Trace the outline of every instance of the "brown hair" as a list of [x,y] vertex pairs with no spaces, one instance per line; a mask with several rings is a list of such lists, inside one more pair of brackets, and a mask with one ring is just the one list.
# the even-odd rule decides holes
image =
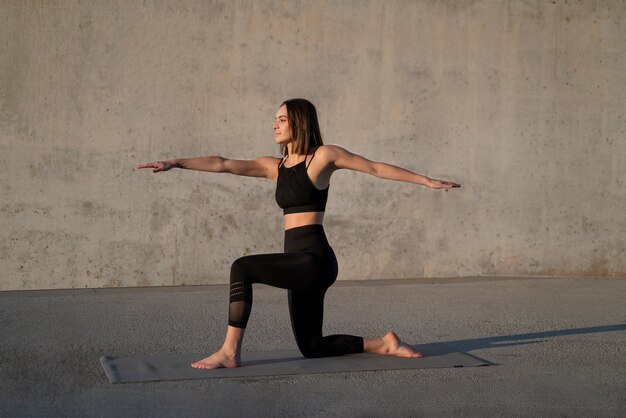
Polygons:
[[[323,145],[323,143],[315,107],[312,103],[305,99],[291,99],[284,101],[281,105],[286,105],[288,121],[291,132],[291,137],[294,142],[293,153],[298,154],[307,154],[312,147]],[[281,155],[287,155],[288,149],[286,145],[281,144]]]

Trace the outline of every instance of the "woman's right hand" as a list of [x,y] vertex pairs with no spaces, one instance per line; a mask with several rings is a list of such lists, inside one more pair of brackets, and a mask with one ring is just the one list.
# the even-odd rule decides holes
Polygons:
[[447,189],[445,190],[452,188],[459,188],[462,186],[461,185],[453,182],[441,180],[433,179],[428,179],[426,186],[435,189]]
[[153,173],[155,173],[163,171],[167,171],[173,168],[182,167],[181,163],[177,160],[168,160],[164,161],[160,161],[148,163],[140,164],[135,168],[139,169],[148,168],[153,168]]

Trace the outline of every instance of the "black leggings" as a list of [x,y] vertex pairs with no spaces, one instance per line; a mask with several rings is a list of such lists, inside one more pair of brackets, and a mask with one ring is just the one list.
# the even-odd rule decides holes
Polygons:
[[340,335],[322,336],[323,310],[324,297],[327,289],[333,284],[337,276],[338,268],[336,257],[326,238],[322,225],[315,224],[285,230],[284,253],[278,253],[244,256],[234,261],[231,268],[230,285],[229,326],[245,329],[250,314],[253,300],[252,283],[261,283],[289,290],[289,305],[292,328],[300,351],[306,357],[324,357],[363,352],[363,338],[349,335]]

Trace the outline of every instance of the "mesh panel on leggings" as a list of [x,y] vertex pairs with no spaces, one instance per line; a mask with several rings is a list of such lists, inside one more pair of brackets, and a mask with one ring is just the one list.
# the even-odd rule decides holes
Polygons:
[[230,286],[229,320],[229,325],[239,328],[245,328],[251,311],[252,299],[251,285],[241,281],[233,281]]

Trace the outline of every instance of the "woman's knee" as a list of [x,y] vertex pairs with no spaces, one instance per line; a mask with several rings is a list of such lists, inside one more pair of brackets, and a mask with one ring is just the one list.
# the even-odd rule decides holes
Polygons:
[[245,257],[240,257],[234,261],[231,265],[230,274],[230,278],[231,282],[238,282],[245,281],[247,275],[246,262]]
[[325,352],[322,338],[313,338],[305,342],[298,342],[299,349],[304,357],[309,358],[314,358],[325,357]]

